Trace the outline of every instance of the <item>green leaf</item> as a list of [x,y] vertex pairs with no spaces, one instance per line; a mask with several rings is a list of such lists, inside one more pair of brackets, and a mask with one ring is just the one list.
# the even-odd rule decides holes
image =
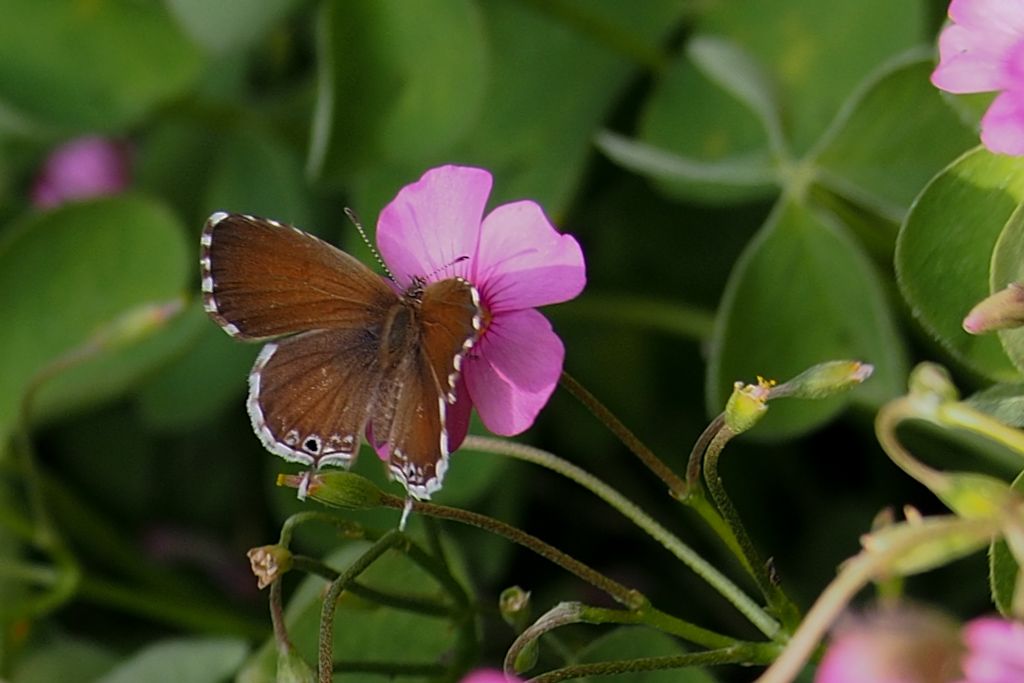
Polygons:
[[743,2],[716,2],[697,25],[700,34],[718,34],[744,46],[772,75],[777,83],[787,116],[787,132],[797,154],[810,148],[833,118],[848,95],[866,76],[887,59],[922,42],[925,37],[925,13],[919,0],[861,0],[857,2],[821,2],[817,0],[747,0]]
[[18,660],[11,679],[12,683],[52,683],[56,681],[78,681],[85,683],[95,680],[112,669],[118,660],[116,655],[108,649],[86,641],[67,638],[59,638],[41,647],[33,648]]
[[39,124],[77,131],[112,131],[137,122],[155,107],[183,93],[199,74],[201,55],[179,30],[160,3],[125,0],[108,0],[93,2],[6,0],[0,25],[0,102]]
[[1015,427],[1024,428],[1024,384],[1018,383],[1014,384],[995,384],[971,396],[965,401],[971,406],[997,419],[1005,424]]
[[240,411],[244,403],[248,375],[260,346],[239,343],[228,336],[208,318],[198,302],[185,314],[194,333],[194,341],[176,361],[168,365],[141,388],[136,405],[142,417],[150,427],[164,431],[186,431],[222,417],[225,410],[235,402]]
[[[580,664],[647,657],[676,656],[685,654],[689,651],[680,643],[671,637],[656,630],[640,627],[620,627],[590,642],[579,654],[578,660]],[[715,679],[705,669],[689,667],[690,668],[621,674],[614,679],[623,683],[714,683]],[[605,680],[604,678],[584,678],[579,680],[594,683]]]
[[890,62],[871,77],[850,97],[813,156],[819,182],[849,199],[867,206],[893,220],[902,220],[914,198],[936,173],[977,142],[976,136],[943,101],[939,91],[930,84],[928,77],[934,66],[931,52],[916,50]]
[[686,51],[696,66],[723,89],[754,112],[764,128],[773,149],[782,150],[784,145],[777,94],[771,78],[754,59],[739,46],[723,39],[711,36],[696,36],[690,40]]
[[838,359],[856,359],[873,364],[876,370],[870,380],[852,392],[819,401],[773,401],[766,417],[752,433],[774,437],[789,436],[810,430],[836,414],[852,396],[876,405],[898,393],[904,383],[905,365],[901,347],[878,275],[842,226],[826,214],[816,215],[795,200],[782,200],[758,235],[750,242],[730,276],[716,322],[708,374],[708,407],[712,415],[722,410],[736,380],[751,382],[759,375],[783,381],[820,362]]
[[[1024,210],[1021,204],[1013,213],[1000,234],[992,254],[990,277],[990,291],[994,293],[1004,289],[1010,284],[1024,282]],[[998,337],[1008,357],[1018,369],[1024,371],[1024,328],[1014,328],[998,331]]]
[[[68,205],[52,212],[30,215],[9,229],[0,245],[0,307],[8,322],[0,332],[0,443],[6,440],[21,410],[21,400],[36,373],[58,357],[87,342],[99,330],[123,313],[143,304],[166,301],[182,294],[189,260],[180,224],[160,205],[143,197],[126,196]],[[164,354],[155,354],[145,363],[132,362],[114,348],[101,356],[101,362],[109,362],[107,372],[119,374],[96,388],[96,398],[107,396],[134,381],[145,365],[163,360]],[[125,359],[123,366],[103,358],[109,354]],[[58,402],[59,394],[46,393],[46,402]],[[76,402],[81,403],[86,397],[80,390]]]
[[[464,142],[455,149],[453,158],[488,167],[496,176],[493,203],[525,198],[536,199],[557,222],[567,209],[585,171],[593,139],[637,67],[595,35],[586,32],[578,25],[568,26],[519,2],[483,3],[482,7],[491,47],[491,74],[479,123]],[[647,0],[641,13],[632,4],[611,0],[576,0],[565,4],[627,35],[631,41],[657,47],[671,30],[684,9],[674,0]]]
[[[346,593],[339,602],[334,631],[334,660],[339,661],[385,661],[397,663],[434,663],[453,646],[455,627],[443,619],[380,606]],[[316,662],[320,613],[326,582],[318,577],[309,577],[304,580],[287,600],[285,615],[289,635],[299,654],[308,662]],[[402,554],[391,552],[378,559],[360,578],[360,582],[379,590],[440,597],[437,582]],[[275,669],[276,649],[272,640],[258,650],[240,672],[237,680],[241,683],[261,683],[275,680],[267,674]],[[332,553],[324,561],[332,568],[342,571],[365,552],[369,544],[361,541],[348,544]],[[390,676],[362,674],[359,681],[383,682],[392,680]],[[426,678],[402,678],[419,683]]]
[[[174,317],[129,345],[115,345],[92,356],[87,362],[67,368],[43,383],[33,398],[31,415],[33,422],[43,422],[85,409],[90,406],[116,397],[144,381],[151,375],[173,362],[193,345],[196,337],[194,326],[179,312]],[[182,306],[179,300],[172,305]]]
[[144,648],[101,679],[96,683],[136,683],[143,681],[150,683],[221,683],[230,677],[244,661],[248,648],[244,641],[232,639],[194,638],[162,641]]
[[296,4],[298,0],[233,0],[229,2],[210,2],[206,0],[166,0],[169,9],[192,39],[212,53],[225,53],[249,46],[262,37],[272,26],[285,17]]
[[[731,94],[694,63],[691,52],[704,58],[704,67],[718,68],[701,50],[698,42],[698,49],[679,56],[660,77],[645,106],[638,132],[640,140],[647,147],[626,147],[605,136],[599,139],[600,147],[615,161],[656,181],[659,189],[671,197],[717,201],[736,201],[774,195],[779,184],[775,160],[770,152],[765,125],[748,103],[736,98],[735,91],[743,92],[741,85],[735,85]],[[766,100],[768,96],[755,97],[748,94],[750,100]],[[753,86],[747,87],[755,92],[761,91]]]
[[[989,576],[992,599],[998,610],[1005,617],[1010,618],[1014,616],[1013,605],[1015,592],[1020,568],[1006,541],[999,539],[992,542],[989,551]],[[1012,488],[1019,494],[1024,494],[1024,472],[1013,481]]]
[[920,323],[955,359],[992,380],[1003,382],[1019,381],[1020,375],[1007,357],[997,337],[992,335],[971,336],[962,329],[962,319],[972,307],[990,293],[990,266],[997,239],[1016,208],[1024,199],[1024,161],[1018,158],[996,155],[980,147],[960,157],[932,180],[921,193],[900,229],[895,256],[896,273],[902,294]]
[[395,0],[353,0],[343,3],[325,3],[318,24],[319,82],[309,166],[314,175],[331,180],[347,179],[356,170],[379,162],[399,160],[414,164],[448,148],[473,126],[484,102],[487,58],[484,30],[476,5],[466,0],[423,0],[412,4]]
[[298,226],[308,226],[311,216],[309,197],[301,163],[289,148],[263,131],[241,129],[226,138],[211,170],[207,188],[206,207],[209,212],[217,210],[232,211],[274,218]]
[[[696,191],[695,186],[723,186],[734,189],[747,188],[755,196],[774,188],[777,183],[777,172],[768,154],[756,154],[749,157],[708,161],[686,158],[642,142],[634,141],[614,133],[606,131],[597,135],[596,144],[610,159],[627,169],[654,179],[671,194],[677,193],[672,187],[677,187],[680,195]],[[708,199],[718,188],[706,187],[698,193]],[[725,191],[724,195],[733,198],[738,196],[735,191]]]

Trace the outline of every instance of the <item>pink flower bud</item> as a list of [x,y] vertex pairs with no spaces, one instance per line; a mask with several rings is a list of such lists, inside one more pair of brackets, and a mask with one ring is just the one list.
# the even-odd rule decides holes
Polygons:
[[52,151],[37,176],[32,191],[32,203],[39,208],[50,208],[69,201],[104,195],[115,194],[124,190],[130,184],[130,161],[128,151],[124,145],[99,136],[89,136],[72,140]]

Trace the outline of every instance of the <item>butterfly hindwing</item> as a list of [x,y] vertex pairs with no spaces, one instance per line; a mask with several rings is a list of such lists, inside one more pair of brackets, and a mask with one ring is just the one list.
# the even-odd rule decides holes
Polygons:
[[317,467],[327,464],[347,466],[355,459],[377,393],[382,384],[379,338],[370,329],[333,329],[305,333],[267,344],[261,353],[251,374],[248,407],[253,426],[265,447],[283,458]]
[[475,340],[481,323],[481,311],[476,290],[465,280],[455,278],[428,285],[419,300],[410,323],[414,328],[408,332],[412,341],[402,352],[401,362],[395,369],[396,382],[384,381],[388,390],[381,393],[372,418],[375,435],[389,446],[389,467],[392,474],[401,481],[411,495],[424,500],[441,487],[449,453],[446,419],[449,405],[455,402],[455,388],[463,359]]

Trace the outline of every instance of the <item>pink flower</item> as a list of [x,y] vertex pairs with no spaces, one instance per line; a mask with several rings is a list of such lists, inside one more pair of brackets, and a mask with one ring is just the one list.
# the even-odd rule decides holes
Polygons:
[[579,244],[573,237],[557,233],[536,202],[518,201],[498,206],[485,216],[484,211],[492,184],[491,174],[482,169],[449,165],[427,171],[420,180],[403,188],[379,216],[376,239],[380,253],[402,288],[418,276],[436,280],[460,276],[476,285],[484,312],[484,329],[463,366],[455,406],[449,411],[448,426],[452,451],[464,440],[471,406],[475,406],[486,427],[496,434],[515,435],[530,427],[551,394],[561,374],[565,348],[548,321],[535,307],[572,300],[585,285],[585,264]]
[[32,201],[37,207],[46,208],[56,206],[68,201],[102,195],[114,194],[125,189],[130,181],[130,165],[127,151],[124,146],[103,137],[92,136],[78,138],[66,143],[51,152],[36,178],[32,191]]
[[949,7],[949,15],[953,22],[943,30],[939,38],[940,62],[931,77],[932,83],[941,89],[953,93],[999,92],[981,121],[981,138],[984,145],[993,152],[1014,155],[1024,155],[1024,3],[1019,0],[953,0]]
[[1019,683],[1024,680],[1024,625],[1020,622],[990,617],[976,619],[968,623],[964,629],[964,639],[968,648],[968,653],[962,662],[964,677],[962,683]]
[[831,643],[816,673],[814,683],[950,683],[958,673],[958,662],[960,651],[957,626],[941,615],[921,609],[901,608],[876,611],[864,615],[848,617],[837,626]]
[[504,673],[496,669],[478,669],[466,675],[459,683],[523,683],[518,677],[512,676],[506,677]]

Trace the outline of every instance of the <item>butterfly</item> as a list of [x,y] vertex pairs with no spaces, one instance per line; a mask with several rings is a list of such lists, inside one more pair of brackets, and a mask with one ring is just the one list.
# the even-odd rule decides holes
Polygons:
[[209,316],[231,336],[246,341],[270,341],[262,349],[249,376],[248,411],[256,435],[270,452],[315,469],[328,465],[351,467],[368,424],[374,441],[388,453],[388,470],[414,498],[427,499],[442,486],[449,455],[446,416],[454,402],[461,365],[480,334],[483,313],[477,288],[459,276],[430,283],[425,277],[415,277],[402,292],[354,257],[297,228],[269,219],[218,211],[208,218],[201,236],[200,262],[203,305]]

